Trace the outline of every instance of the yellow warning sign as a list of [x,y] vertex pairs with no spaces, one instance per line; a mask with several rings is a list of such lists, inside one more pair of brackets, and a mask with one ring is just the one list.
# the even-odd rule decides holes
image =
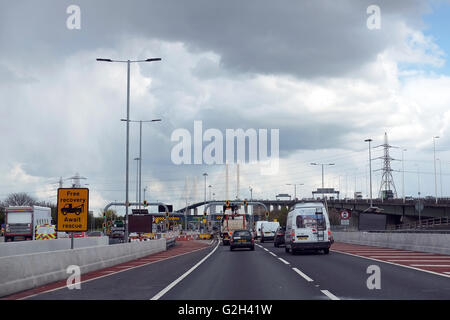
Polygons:
[[76,232],[83,231],[87,231],[87,222],[89,207],[89,188],[59,188],[58,191],[57,216],[57,231],[72,231]]

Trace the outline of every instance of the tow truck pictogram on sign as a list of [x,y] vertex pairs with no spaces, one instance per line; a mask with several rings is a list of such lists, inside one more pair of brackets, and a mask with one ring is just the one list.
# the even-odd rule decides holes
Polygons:
[[72,204],[67,204],[61,209],[61,213],[64,215],[66,215],[69,213],[76,213],[74,214],[79,215],[83,212],[84,204],[80,204],[82,205],[76,207],[72,207]]

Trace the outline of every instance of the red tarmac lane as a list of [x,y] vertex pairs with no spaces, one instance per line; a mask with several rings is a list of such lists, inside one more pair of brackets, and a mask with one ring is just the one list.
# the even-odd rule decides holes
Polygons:
[[420,252],[398,249],[378,247],[335,242],[331,247],[332,251],[340,252],[371,259],[378,260],[419,270],[436,274],[450,278],[450,255],[437,254],[433,253]]
[[[212,240],[194,240],[192,241],[185,241],[177,242],[176,246],[164,251],[146,256],[141,258],[123,263],[110,267],[88,273],[81,276],[81,283],[88,281],[104,277],[134,268],[146,265],[196,251],[204,249],[210,246]],[[32,296],[66,287],[66,280],[62,280],[57,282],[52,283],[42,286],[3,297],[0,300],[18,300],[27,298]]]

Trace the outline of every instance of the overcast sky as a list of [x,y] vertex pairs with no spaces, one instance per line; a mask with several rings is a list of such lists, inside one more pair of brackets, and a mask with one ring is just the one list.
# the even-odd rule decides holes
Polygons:
[[[207,183],[217,199],[225,199],[225,165],[175,165],[170,158],[172,148],[177,144],[170,139],[173,130],[184,128],[193,133],[194,120],[202,120],[204,129],[213,128],[225,133],[225,129],[280,129],[280,170],[276,176],[263,176],[255,164],[241,165],[239,198],[249,198],[251,185],[254,198],[274,198],[277,193],[293,193],[293,188],[285,184],[304,183],[297,188],[297,197],[311,196],[311,190],[321,186],[321,168],[311,166],[310,162],[334,162],[335,166],[326,168],[325,185],[340,189],[343,196],[352,197],[355,190],[368,194],[368,147],[364,140],[372,137],[374,147],[383,143],[384,132],[388,133],[389,143],[400,148],[390,150],[392,157],[401,160],[404,148],[405,194],[417,196],[419,184],[422,195],[434,195],[433,136],[441,136],[436,141],[438,194],[450,195],[450,139],[448,133],[450,122],[450,69],[448,65],[450,18],[450,1],[389,0],[383,1],[346,0],[280,1],[143,0],[139,1],[96,0],[92,1],[32,0],[0,2],[0,153],[0,200],[12,192],[26,192],[38,199],[55,202],[58,177],[66,179],[79,172],[90,189],[90,206],[96,213],[110,201],[125,201],[125,123],[119,120],[126,117],[126,64],[96,62],[97,57],[123,60],[162,57],[161,62],[131,65],[131,119],[142,120],[161,118],[163,122],[143,124],[143,150],[142,177],[148,201],[165,201],[179,209],[187,199],[189,203],[203,200],[204,187],[203,172],[209,173]],[[136,199],[136,159],[139,149],[139,127],[132,122],[130,136],[130,200]],[[81,10],[81,29],[67,29],[67,7],[77,5]],[[367,28],[367,8],[374,3],[380,7],[381,29]],[[230,198],[236,198],[236,167],[230,164]],[[398,195],[402,195],[402,174],[393,172]],[[373,188],[378,193],[381,172],[375,170]],[[392,161],[392,169],[402,171],[402,161]],[[382,157],[382,148],[375,148],[372,158]],[[373,170],[381,169],[381,159],[373,162]],[[64,186],[70,186],[70,180],[64,180]]]

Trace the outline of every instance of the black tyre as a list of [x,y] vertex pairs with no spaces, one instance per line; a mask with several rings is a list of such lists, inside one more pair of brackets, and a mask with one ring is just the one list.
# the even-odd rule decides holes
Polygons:
[[230,251],[233,251],[234,248],[231,246],[230,247]]
[[262,236],[260,242],[263,243],[264,243],[264,238]]
[[278,247],[277,243],[275,241],[274,243],[274,247]]
[[323,250],[324,252],[324,254],[329,254],[329,248],[327,248]]
[[290,252],[290,250],[286,245],[285,250],[285,252],[288,253]]
[[255,247],[253,246],[249,249],[252,251],[254,251]]

